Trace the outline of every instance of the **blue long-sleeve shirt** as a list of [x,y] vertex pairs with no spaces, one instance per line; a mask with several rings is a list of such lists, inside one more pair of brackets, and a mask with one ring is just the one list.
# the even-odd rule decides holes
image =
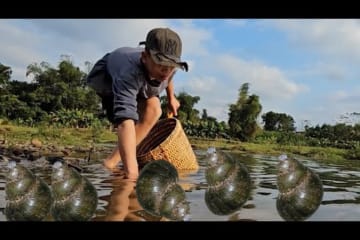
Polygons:
[[137,111],[137,100],[140,98],[148,98],[152,96],[158,96],[168,85],[168,80],[162,81],[150,80],[146,69],[141,60],[141,52],[145,49],[139,48],[122,47],[117,49],[112,52],[108,53],[94,65],[94,67],[88,76],[87,81],[90,86],[94,88],[97,93],[101,96],[108,96],[113,94],[114,98],[114,122],[125,119],[132,119],[137,121],[139,117]]

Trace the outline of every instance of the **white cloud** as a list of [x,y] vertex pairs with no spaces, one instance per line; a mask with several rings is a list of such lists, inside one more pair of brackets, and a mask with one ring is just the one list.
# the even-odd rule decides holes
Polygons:
[[[175,87],[176,93],[183,91],[193,96],[199,96],[201,100],[193,107],[202,112],[202,109],[206,109],[209,116],[215,117],[219,120],[226,120],[228,116],[227,114],[228,110],[228,105],[237,100],[232,97],[236,95],[236,91],[230,91],[227,87],[227,83],[221,82],[221,80],[212,75],[199,75],[189,72],[178,76],[175,80]],[[207,65],[206,61],[204,64]]]
[[273,20],[274,25],[287,33],[291,41],[298,46],[305,47],[311,51],[313,50],[321,53],[329,57],[339,58],[339,57],[346,61],[354,61],[352,60],[360,61],[360,21],[355,19],[321,19],[313,20],[307,19],[305,20]]
[[337,92],[336,90],[334,94],[330,96],[330,99],[335,102],[341,100],[346,99],[349,95],[348,93],[342,90],[338,90]]
[[[38,19],[34,20],[0,20],[0,25],[1,45],[6,47],[0,49],[0,53],[3,59],[6,59],[5,65],[12,67],[13,73],[13,78],[24,79],[26,66],[34,62],[39,62],[46,61],[55,67],[63,54],[70,56],[76,66],[83,66],[85,61],[95,62],[106,53],[122,46],[136,47],[140,41],[144,41],[149,30],[156,27],[170,27],[179,33],[183,40],[183,54],[183,59],[192,62],[187,59],[190,56],[207,54],[204,42],[211,38],[211,34],[207,31],[203,29],[198,29],[189,21],[179,21],[160,19]],[[20,73],[16,69],[23,69]]]
[[189,84],[188,84],[193,91],[199,93],[200,95],[204,95],[209,93],[210,91],[216,87],[216,80],[214,77],[210,77],[204,77],[198,78],[200,77],[194,78],[189,80]]
[[183,25],[176,27],[174,27],[174,30],[178,32],[182,39],[183,45],[183,54],[185,57],[190,56],[205,56],[209,55],[209,51],[206,47],[207,43],[212,40],[212,33],[208,30],[194,26],[191,21],[182,21]]
[[298,116],[301,116],[301,119],[316,119],[317,121],[313,121],[313,125],[318,124],[322,125],[324,123],[331,124],[335,124],[339,122],[340,116],[344,114],[356,112],[360,112],[358,104],[360,100],[360,86],[354,86],[353,90],[339,90],[323,93],[313,100],[314,104],[308,106],[302,110],[297,108]]
[[0,34],[1,38],[0,43],[2,47],[0,49],[1,63],[12,68],[12,79],[21,80],[25,79],[26,67],[30,64],[34,62],[40,61],[45,56],[37,52],[36,46],[40,44],[36,36],[27,32],[22,31],[21,29],[15,28],[6,20],[0,20]]
[[145,40],[146,34],[149,30],[155,27],[164,27],[169,25],[168,21],[159,19],[80,19],[63,19],[59,20],[33,20],[33,24],[37,26],[41,31],[46,33],[47,36],[51,36],[55,38],[59,37],[63,40],[69,40],[75,43],[79,46],[86,41],[94,44],[101,48],[114,48],[125,45],[134,47],[138,45],[139,42]]
[[33,20],[32,22],[39,32],[47,33],[40,37],[44,45],[42,51],[56,53],[57,61],[61,54],[67,54],[71,56],[77,64],[81,65],[86,61],[95,62],[107,52],[111,51],[119,47],[124,46],[137,47],[140,41],[144,41],[149,30],[155,27],[164,27],[169,25],[168,21],[159,19],[135,19],[133,20],[123,19],[63,19],[61,20]]
[[234,88],[239,89],[242,84],[248,82],[250,85],[249,91],[254,93],[266,100],[275,98],[279,100],[292,99],[294,96],[307,89],[306,87],[289,80],[281,70],[275,67],[269,66],[259,62],[251,61],[246,61],[231,55],[221,55],[216,58],[216,66],[227,75],[232,82]]
[[[0,20],[0,44],[5,47],[0,48],[1,63],[11,67],[13,71],[12,79],[25,80],[26,67],[32,63],[45,61],[56,67],[62,54],[69,55],[76,66],[83,67],[85,61],[95,62],[107,52],[121,46],[137,46],[139,42],[144,40],[148,31],[155,27],[169,27],[178,32],[183,41],[183,60],[189,62],[190,72],[178,74],[175,83],[177,92],[184,90],[190,94],[200,96],[200,101],[195,107],[199,110],[206,108],[209,115],[222,120],[227,118],[228,105],[237,101],[239,89],[243,83],[250,83],[249,93],[258,95],[263,106],[263,113],[270,110],[290,114],[298,121],[305,119],[327,120],[340,113],[357,111],[360,93],[354,88],[359,74],[358,66],[360,62],[360,21],[351,19],[297,20],[254,20],[261,28],[261,33],[271,34],[275,31],[280,40],[284,32],[291,42],[289,56],[300,49],[301,53],[296,61],[297,65],[290,69],[282,67],[289,65],[278,59],[274,60],[276,65],[270,59],[262,60],[261,53],[255,52],[257,58],[251,61],[252,44],[222,46],[221,39],[226,36],[218,35],[222,30],[216,27],[242,27],[248,20],[228,19],[222,20],[225,24],[211,24],[211,20],[169,19],[48,19],[23,20],[9,19],[11,20]],[[240,58],[235,55],[241,49],[248,53],[245,58]],[[221,51],[222,55],[218,55],[211,46],[216,46],[217,51]],[[260,30],[253,30],[257,33],[253,36],[255,42]],[[311,55],[302,62],[304,55]],[[343,89],[337,93],[333,89]],[[343,87],[339,83],[348,84]],[[273,28],[270,32],[269,25]]]
[[351,91],[339,90],[336,91],[328,96],[329,100],[334,104],[337,104],[343,106],[351,106],[353,107],[353,111],[360,111],[360,110],[356,110],[358,109],[358,104],[360,101],[360,88],[359,90],[360,85],[357,85],[356,87],[355,85]]
[[287,106],[300,94],[308,91],[307,86],[302,85],[288,79],[283,71],[273,66],[268,66],[262,63],[251,61],[246,61],[231,55],[214,55],[210,58],[202,59],[202,61],[197,60],[197,73],[203,72],[209,75],[192,75],[191,71],[188,76],[184,77],[181,82],[176,82],[176,88],[184,90],[192,95],[202,96],[196,109],[205,108],[208,110],[208,114],[215,117],[220,120],[227,120],[227,116],[229,104],[237,102],[239,90],[242,84],[247,82],[250,83],[249,91],[249,95],[254,94],[258,95],[263,106],[263,113],[272,110],[272,111],[285,112]]

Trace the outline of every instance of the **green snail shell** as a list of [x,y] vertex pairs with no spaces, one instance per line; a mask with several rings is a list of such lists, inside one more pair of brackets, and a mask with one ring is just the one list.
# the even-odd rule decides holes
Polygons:
[[184,191],[177,183],[178,179],[178,173],[175,167],[167,161],[163,160],[157,160],[147,163],[141,171],[137,180],[136,187],[136,192],[139,203],[144,210],[156,216],[163,216],[172,220],[184,220],[187,216],[189,212],[189,208]]
[[208,166],[205,172],[205,176],[208,184],[208,187],[205,192],[205,203],[210,211],[217,215],[228,215],[240,209],[250,196],[251,188],[251,180],[249,172],[245,165],[235,160],[225,153],[221,152],[211,151],[208,150],[208,160],[209,158]]
[[81,187],[82,181],[82,177],[78,172],[62,163],[58,161],[54,163],[51,178],[51,183],[52,189],[54,196],[55,199],[58,200],[66,198],[74,192]]
[[75,170],[59,162],[54,164],[52,179],[52,188],[54,195],[54,200],[51,212],[53,218],[57,221],[89,221],[93,216],[97,207],[98,197],[96,189],[90,181]]
[[232,176],[233,170],[234,170],[235,162],[232,158],[226,157],[225,158],[225,154],[218,152],[214,152],[208,155],[208,159],[209,159],[207,167],[205,171],[205,177],[209,186],[213,186],[221,184],[230,176]]
[[52,202],[52,194],[50,189],[44,181],[35,175],[27,168],[14,162],[9,162],[9,171],[5,188],[6,197],[7,199],[5,211],[6,218],[10,221],[41,221],[49,215]]
[[[303,221],[310,217],[318,208],[321,203],[323,195],[323,189],[322,182],[318,175],[312,170],[305,166],[297,160],[292,158],[289,158],[285,155],[281,155],[280,158],[279,169],[277,181],[279,192],[276,203],[277,210],[279,214],[284,220],[291,221]],[[286,181],[292,182],[290,184]]]
[[[280,161],[278,165],[277,183],[279,191],[281,192],[285,192],[292,188],[296,187],[303,178],[308,168],[295,159],[289,159],[286,155],[282,155],[279,157]],[[286,158],[282,160],[281,161],[282,158]]]
[[181,187],[179,184],[174,184],[165,194],[163,198],[159,207],[159,209],[160,215],[172,220],[184,220],[189,214],[190,209],[187,200],[186,202],[186,197],[185,192]]

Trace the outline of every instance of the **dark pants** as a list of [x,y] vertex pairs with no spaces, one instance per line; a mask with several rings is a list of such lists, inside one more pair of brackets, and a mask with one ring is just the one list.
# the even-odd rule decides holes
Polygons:
[[113,111],[114,103],[114,96],[112,95],[107,95],[105,96],[101,96],[102,102],[102,108],[105,110],[107,118],[111,123],[114,123],[114,115]]

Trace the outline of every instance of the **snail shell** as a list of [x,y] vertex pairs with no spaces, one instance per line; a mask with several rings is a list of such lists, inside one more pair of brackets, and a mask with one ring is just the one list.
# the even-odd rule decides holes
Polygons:
[[90,181],[85,177],[81,175],[75,170],[60,162],[56,162],[53,166],[52,179],[52,189],[54,200],[51,212],[55,220],[60,221],[86,221],[92,218],[97,207],[98,197],[96,189]]
[[277,210],[279,214],[284,220],[291,221],[303,221],[312,215],[318,208],[322,200],[323,194],[323,189],[322,182],[318,175],[313,171],[294,158],[289,158],[285,155],[279,156],[280,162],[278,166],[277,184],[279,193],[276,203]]
[[208,185],[205,194],[205,202],[210,211],[217,215],[227,215],[239,210],[248,199],[251,191],[251,179],[247,167],[240,162],[235,160],[225,153],[217,151],[215,148],[209,148],[207,153],[208,157],[208,165],[205,171],[205,175]]
[[35,175],[27,168],[12,161],[8,165],[9,171],[6,180],[5,192],[7,201],[5,211],[6,218],[10,221],[42,221],[50,212],[52,201],[52,194],[50,189],[46,183],[42,179]]
[[143,209],[156,216],[162,216],[172,220],[186,220],[189,215],[190,208],[186,200],[185,192],[177,182],[178,180],[178,173],[175,167],[167,161],[163,160],[155,160],[157,161],[152,161],[145,165],[141,171],[136,184],[136,192],[139,202]]

